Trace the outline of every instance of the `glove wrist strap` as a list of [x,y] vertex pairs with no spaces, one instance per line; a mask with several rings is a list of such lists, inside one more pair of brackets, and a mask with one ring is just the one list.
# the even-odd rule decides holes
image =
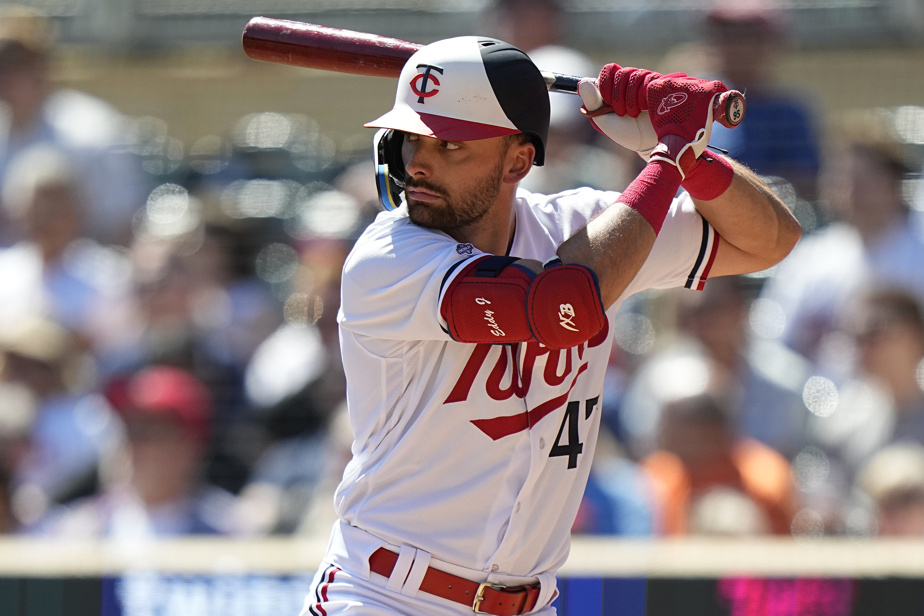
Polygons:
[[653,159],[629,185],[617,200],[638,212],[651,225],[656,235],[660,231],[681,182],[681,174],[676,166],[662,159]]
[[649,160],[660,160],[669,163],[677,168],[680,173],[682,180],[686,178],[686,174],[696,161],[693,144],[676,135],[668,135],[663,137],[657,146],[649,153]]

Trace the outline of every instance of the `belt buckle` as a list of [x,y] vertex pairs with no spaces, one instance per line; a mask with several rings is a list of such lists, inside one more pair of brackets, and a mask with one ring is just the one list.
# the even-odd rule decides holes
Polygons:
[[473,604],[473,611],[476,613],[491,613],[480,610],[481,603],[484,599],[484,593],[486,588],[490,588],[494,590],[502,590],[507,587],[503,585],[484,582],[479,585]]

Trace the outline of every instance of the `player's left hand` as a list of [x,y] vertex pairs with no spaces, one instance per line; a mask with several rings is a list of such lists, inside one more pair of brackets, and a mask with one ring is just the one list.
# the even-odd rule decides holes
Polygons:
[[641,112],[648,110],[647,101],[647,93],[648,85],[656,79],[664,77],[662,74],[646,69],[631,67],[623,67],[614,63],[609,63],[602,68],[597,79],[596,84],[605,103],[610,106],[615,114],[621,116],[627,115],[634,118],[639,116]]

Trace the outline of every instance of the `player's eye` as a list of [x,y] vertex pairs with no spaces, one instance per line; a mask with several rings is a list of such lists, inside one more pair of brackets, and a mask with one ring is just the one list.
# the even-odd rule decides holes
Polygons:
[[456,150],[461,149],[462,145],[460,142],[444,141],[442,143],[443,147],[448,150]]
[[404,137],[405,141],[410,142],[415,142],[419,141],[420,137],[419,135],[412,133],[404,133]]

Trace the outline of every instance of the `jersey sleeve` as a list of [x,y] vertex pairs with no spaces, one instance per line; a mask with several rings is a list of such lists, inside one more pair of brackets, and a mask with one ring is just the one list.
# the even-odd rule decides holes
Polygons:
[[661,289],[683,287],[695,290],[703,290],[716,255],[719,237],[714,228],[697,212],[691,199],[687,193],[681,192],[672,204],[667,217],[647,259],[624,293],[623,298],[647,289]]
[[484,255],[470,244],[460,244],[448,236],[415,226],[405,218],[380,218],[358,240],[345,263],[342,278],[340,312],[338,318],[341,327],[362,335],[389,340],[440,340],[449,338],[440,320],[439,303],[441,290],[446,282],[468,262]]

